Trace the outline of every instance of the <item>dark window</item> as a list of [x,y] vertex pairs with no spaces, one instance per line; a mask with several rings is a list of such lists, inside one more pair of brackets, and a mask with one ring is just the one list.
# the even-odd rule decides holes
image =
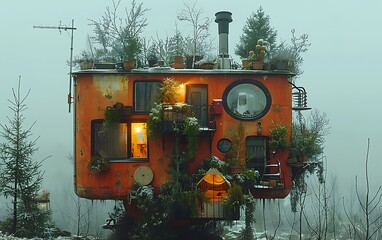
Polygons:
[[207,85],[188,85],[187,88],[187,103],[191,105],[191,109],[194,115],[198,120],[199,125],[204,128],[208,126],[208,111],[209,107],[207,104]]
[[136,81],[134,84],[134,111],[140,113],[149,113],[150,111],[154,106],[154,102],[158,101],[160,97],[159,93],[160,94],[159,90],[161,86],[161,82],[159,81]]
[[98,154],[107,159],[112,160],[148,160],[148,155],[147,127],[145,122],[124,122],[113,124],[107,129],[103,129],[103,121],[92,121],[92,154],[94,155]]
[[264,85],[257,81],[253,80],[240,80],[233,83],[227,87],[223,94],[223,105],[227,113],[233,117],[240,120],[254,120],[258,119],[262,117],[269,111],[271,104],[271,97],[269,92]]
[[246,157],[247,167],[253,168],[257,170],[258,170],[261,175],[264,173],[265,165],[269,158],[269,139],[268,137],[256,136],[250,136],[246,138]]

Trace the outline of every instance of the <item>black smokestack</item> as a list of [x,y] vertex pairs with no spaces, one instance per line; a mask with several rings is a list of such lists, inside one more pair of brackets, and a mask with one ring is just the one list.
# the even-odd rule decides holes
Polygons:
[[224,58],[225,57],[229,57],[228,46],[228,45],[229,23],[233,21],[231,15],[232,17],[232,13],[227,11],[220,11],[215,14],[216,17],[215,22],[218,23],[219,43],[219,55]]

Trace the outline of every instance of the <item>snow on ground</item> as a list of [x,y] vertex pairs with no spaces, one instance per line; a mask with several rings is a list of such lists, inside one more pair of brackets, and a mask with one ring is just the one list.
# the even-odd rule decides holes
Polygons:
[[[65,237],[49,238],[52,240],[81,240],[79,239],[88,240],[94,240],[97,238],[89,237],[85,237],[87,238],[73,236],[71,237]],[[7,236],[3,234],[0,231],[0,240],[44,240],[40,238],[26,239],[28,238],[20,238],[11,236]]]

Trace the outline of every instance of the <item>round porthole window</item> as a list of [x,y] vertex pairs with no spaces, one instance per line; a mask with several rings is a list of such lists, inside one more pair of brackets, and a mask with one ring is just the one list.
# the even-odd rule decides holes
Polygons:
[[218,150],[223,153],[226,153],[230,151],[232,147],[232,144],[230,140],[226,138],[223,138],[218,141],[217,146]]
[[249,121],[258,119],[262,117],[269,111],[271,104],[271,97],[269,92],[265,86],[259,82],[255,80],[240,80],[233,83],[227,87],[223,94],[223,106],[226,112],[233,117],[240,120],[245,120]]

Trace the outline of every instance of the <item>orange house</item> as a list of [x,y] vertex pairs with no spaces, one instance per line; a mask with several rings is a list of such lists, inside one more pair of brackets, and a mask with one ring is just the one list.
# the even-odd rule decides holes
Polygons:
[[[199,70],[154,68],[124,72],[109,70],[95,69],[76,72],[75,78],[75,185],[77,193],[80,197],[92,199],[126,199],[135,181],[144,184],[151,184],[156,190],[169,179],[168,173],[173,145],[174,135],[164,133],[162,137],[148,138],[147,119],[157,97],[159,87],[164,78],[170,77],[180,84],[179,91],[180,97],[179,101],[189,105],[197,118],[200,126],[200,137],[195,155],[188,168],[190,174],[194,172],[203,159],[211,155],[223,160],[232,143],[232,133],[241,125],[243,131],[240,144],[241,148],[240,153],[241,164],[257,169],[264,184],[252,187],[255,197],[266,198],[284,197],[290,192],[292,173],[286,162],[289,154],[288,150],[280,150],[274,155],[269,147],[270,129],[275,125],[281,124],[288,127],[287,139],[289,142],[292,119],[292,86],[288,79],[290,72],[245,70]],[[118,125],[106,137],[102,132],[105,111],[118,103],[123,105]],[[106,173],[94,174],[88,168],[89,160],[101,152],[110,162],[110,168]]]
[[[293,170],[295,166],[288,164],[289,150],[284,148],[272,149],[270,145],[272,128],[282,125],[286,127],[286,142],[290,144],[292,121],[292,93],[293,85],[290,81],[291,72],[282,70],[241,70],[231,69],[227,43],[228,23],[232,21],[230,12],[218,12],[215,21],[219,23],[220,58],[216,62],[217,69],[206,70],[198,69],[179,69],[160,67],[128,70],[116,69],[94,69],[79,71],[73,74],[74,82],[75,177],[75,190],[78,196],[89,199],[119,199],[125,201],[125,207],[129,208],[134,196],[133,190],[135,184],[152,186],[155,192],[159,192],[160,187],[169,181],[173,152],[179,142],[183,150],[187,143],[177,140],[177,124],[184,124],[183,112],[179,110],[179,104],[161,105],[163,113],[161,120],[163,124],[155,137],[150,138],[148,120],[156,102],[160,97],[160,88],[165,79],[171,79],[179,85],[176,90],[179,97],[178,102],[182,103],[197,120],[200,132],[195,153],[184,171],[191,175],[195,173],[200,165],[206,157],[215,156],[222,161],[227,160],[227,156],[234,147],[239,166],[258,171],[258,181],[248,187],[255,198],[285,198],[291,190]],[[211,181],[202,181],[199,188],[222,196],[227,193],[230,184],[222,180],[220,186],[211,185]],[[207,205],[203,208],[214,210],[216,206]],[[112,116],[113,124],[104,116]],[[173,67],[184,67],[182,62]],[[219,203],[221,199],[211,195]],[[211,216],[209,212],[200,216]]]

